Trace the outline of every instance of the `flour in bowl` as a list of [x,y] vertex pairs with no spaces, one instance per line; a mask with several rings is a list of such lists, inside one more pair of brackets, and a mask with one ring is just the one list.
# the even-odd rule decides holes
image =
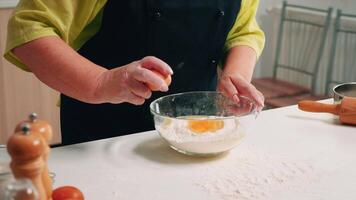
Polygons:
[[226,151],[237,145],[245,135],[243,126],[239,123],[238,119],[233,117],[229,118],[225,118],[210,116],[186,116],[175,119],[165,118],[162,123],[156,123],[156,129],[167,142],[174,148],[185,153],[198,154],[213,154]]

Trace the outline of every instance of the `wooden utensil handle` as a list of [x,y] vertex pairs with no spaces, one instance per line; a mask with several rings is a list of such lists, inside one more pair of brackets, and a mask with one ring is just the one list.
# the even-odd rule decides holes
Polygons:
[[337,115],[339,115],[340,107],[340,105],[336,104],[326,104],[313,101],[305,100],[304,101],[300,101],[298,104],[299,109],[304,111],[311,112],[318,112],[331,113]]

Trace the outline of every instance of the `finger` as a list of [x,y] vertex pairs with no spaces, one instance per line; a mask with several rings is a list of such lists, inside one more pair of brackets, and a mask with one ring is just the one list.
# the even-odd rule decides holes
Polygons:
[[219,86],[220,86],[219,88],[226,96],[230,97],[234,101],[237,103],[239,102],[238,93],[238,89],[237,91],[236,87],[231,80],[230,77],[229,77],[226,76],[221,78]]
[[262,108],[264,107],[264,96],[252,85],[251,84],[251,88],[253,95],[252,94],[253,98],[258,99],[256,100],[257,102],[259,107]]
[[263,102],[263,106],[264,106],[265,98],[263,94],[264,93],[262,93],[258,90],[256,88],[258,95],[259,95],[262,102]]
[[265,105],[264,103],[265,101],[264,95],[259,91],[257,90],[258,95],[259,95],[262,102],[262,105],[257,107],[258,111],[258,112],[262,111]]
[[152,93],[150,89],[144,84],[134,79],[130,79],[128,82],[129,87],[132,93],[133,93],[138,96],[143,98],[148,99],[151,97]]
[[[236,116],[241,116],[249,114],[253,109],[253,104],[249,104],[243,103],[242,104],[230,105],[226,106],[226,110],[227,109]],[[237,105],[239,106],[236,106]]]
[[160,59],[156,57],[152,56],[147,56],[142,59],[140,63],[143,68],[155,70],[162,74],[165,77],[173,74],[173,71],[169,65]]
[[134,94],[134,93],[131,92],[127,94],[127,102],[135,105],[140,105],[144,104],[145,100],[145,99],[141,97]]
[[135,80],[145,83],[150,86],[150,88],[154,91],[158,90],[161,91],[165,92],[168,91],[168,87],[164,80],[156,74],[150,70],[143,68],[139,68],[133,72],[132,75]]
[[253,99],[258,105],[259,106],[263,106],[264,103],[257,91],[257,90],[252,84],[247,81],[243,79],[232,79],[233,84],[237,87],[239,92],[242,94],[246,95],[248,97]]

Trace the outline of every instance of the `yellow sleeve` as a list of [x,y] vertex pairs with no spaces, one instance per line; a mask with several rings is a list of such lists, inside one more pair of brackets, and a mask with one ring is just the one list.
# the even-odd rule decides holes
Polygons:
[[255,50],[258,58],[260,56],[264,47],[265,41],[265,37],[264,33],[260,28],[256,21],[256,14],[259,4],[259,0],[241,0],[241,7],[237,17],[237,19],[234,25],[228,34],[227,39],[225,45],[225,51],[227,51],[233,47],[243,45],[249,46]]
[[76,42],[79,36],[87,25],[94,19],[106,2],[106,0],[88,0],[84,1],[70,0],[21,0],[10,18],[8,24],[8,30],[6,47],[4,57],[11,62],[24,70],[28,71],[28,68],[10,51],[14,48],[21,45],[36,39],[47,36],[57,36],[75,49],[78,45]]

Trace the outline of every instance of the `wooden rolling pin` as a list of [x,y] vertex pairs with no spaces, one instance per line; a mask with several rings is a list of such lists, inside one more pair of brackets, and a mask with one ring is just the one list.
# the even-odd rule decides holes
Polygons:
[[356,98],[348,97],[344,97],[340,104],[328,104],[305,100],[306,101],[300,101],[298,104],[299,109],[304,111],[311,112],[316,112],[329,113],[340,116],[339,117],[339,121],[343,124],[356,125]]

